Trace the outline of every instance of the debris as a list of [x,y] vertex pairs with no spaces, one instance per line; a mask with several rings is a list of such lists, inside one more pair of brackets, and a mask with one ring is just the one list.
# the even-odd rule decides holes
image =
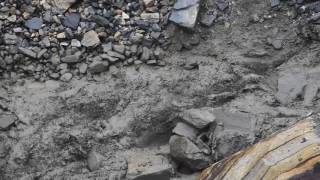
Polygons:
[[82,45],[86,47],[95,47],[100,44],[100,40],[97,33],[94,31],[92,30],[84,34],[83,38],[81,42]]

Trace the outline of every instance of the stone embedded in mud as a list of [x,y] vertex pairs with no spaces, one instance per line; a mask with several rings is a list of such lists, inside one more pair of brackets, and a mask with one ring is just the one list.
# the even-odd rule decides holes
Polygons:
[[16,116],[12,115],[14,114],[9,114],[3,113],[1,114],[0,115],[0,130],[4,130],[6,129],[10,126],[17,120]]
[[185,137],[175,135],[170,138],[169,144],[170,146],[170,155],[179,162],[181,163],[185,166],[193,170],[200,170],[206,168],[211,162],[212,164],[212,159],[208,156],[203,153],[192,141]]
[[202,107],[204,108],[196,109],[191,109],[185,110],[181,113],[181,117],[186,123],[190,124],[198,129],[201,129],[205,127],[214,122],[215,122],[215,116],[213,112],[213,108],[207,107]]
[[76,52],[76,53],[72,55],[68,55],[62,58],[61,61],[65,63],[76,63],[81,61],[81,53],[82,55],[81,51],[80,51]]
[[307,83],[307,78],[306,74],[299,72],[290,72],[288,73],[282,74],[278,80],[278,92],[276,93],[276,97],[279,102],[283,104],[287,104],[291,102],[295,99],[300,95],[302,94],[303,90]]
[[192,139],[196,139],[198,132],[199,134],[198,130],[187,124],[180,122],[178,122],[176,126],[173,130],[172,132],[175,134],[186,137],[192,140]]
[[[180,26],[188,28],[192,28],[195,26],[199,10],[199,2],[197,2],[194,0],[190,0],[183,2],[184,0],[180,0],[176,2],[175,7],[177,7],[172,10],[169,20],[179,25]],[[180,8],[183,7],[185,8]]]
[[103,72],[108,70],[109,64],[107,61],[95,61],[91,63],[88,68],[89,68],[88,70],[92,73],[98,73]]
[[212,11],[209,11],[201,15],[200,23],[203,25],[208,27],[212,25],[217,18],[217,13],[216,13]]
[[91,171],[95,171],[100,169],[102,165],[102,163],[104,159],[104,157],[100,154],[94,151],[91,151],[88,156],[87,162],[89,170]]

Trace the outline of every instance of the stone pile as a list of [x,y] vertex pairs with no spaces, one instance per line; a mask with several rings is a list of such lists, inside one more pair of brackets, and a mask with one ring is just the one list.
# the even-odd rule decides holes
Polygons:
[[90,1],[88,0],[83,1],[71,0],[66,1],[56,0],[45,0],[41,1],[33,0],[14,1],[8,0],[0,2],[0,74],[6,77],[10,77],[33,76],[36,80],[43,81],[50,79],[59,79],[67,82],[75,76],[84,77],[82,76],[103,72],[108,70],[110,66],[142,64],[165,66],[164,61],[161,61],[164,55],[163,49],[167,47],[168,42],[167,38],[163,32],[163,29],[167,22],[171,9],[169,0],[162,1],[158,0],[143,0],[145,1],[131,0]]

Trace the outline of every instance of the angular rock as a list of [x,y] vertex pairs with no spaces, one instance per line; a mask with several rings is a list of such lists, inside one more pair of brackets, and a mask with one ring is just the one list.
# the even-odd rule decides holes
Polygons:
[[100,44],[100,40],[98,34],[94,31],[92,30],[84,34],[83,38],[81,42],[82,45],[86,47],[95,47],[99,45]]
[[92,19],[92,21],[96,22],[98,25],[103,26],[108,26],[110,23],[110,21],[104,17],[99,15],[93,15],[91,19]]
[[64,26],[67,27],[74,29],[77,29],[78,26],[80,21],[80,14],[76,13],[72,13],[68,15],[64,18],[63,23]]
[[119,53],[124,54],[125,50],[125,46],[123,45],[113,45],[113,50]]
[[4,130],[8,128],[11,125],[17,120],[16,116],[12,115],[14,114],[9,114],[3,113],[1,114],[0,115],[0,130]]
[[176,3],[175,3],[173,8],[177,10],[187,8],[194,5],[198,4],[200,1],[201,0],[177,0]]
[[219,10],[222,11],[223,11],[229,7],[229,3],[223,0],[220,0],[216,2],[216,4]]
[[160,19],[160,14],[158,13],[144,13],[146,12],[143,13],[140,15],[141,19],[142,19],[149,22],[154,23],[158,23]]
[[280,5],[280,0],[270,0],[270,3],[271,7],[275,7]]
[[45,0],[51,4],[60,11],[63,12],[64,12],[70,8],[77,0]]
[[92,62],[89,66],[88,70],[92,73],[100,73],[108,70],[109,64],[107,61],[95,61],[93,62]]
[[151,56],[152,53],[150,49],[146,47],[143,47],[142,51],[141,60],[144,61],[149,60]]
[[19,51],[23,54],[32,58],[37,58],[37,53],[36,53],[30,49],[25,48],[21,47],[19,47]]
[[152,7],[154,4],[154,0],[143,0],[143,2],[146,8],[147,7]]
[[81,47],[81,42],[80,41],[76,39],[72,39],[71,42],[71,46],[74,47]]
[[69,55],[62,58],[61,61],[65,63],[76,63],[81,61],[81,52],[79,51],[77,52],[73,55]]
[[217,13],[213,12],[214,11],[210,11],[208,12],[203,14],[201,17],[200,23],[203,25],[208,27],[212,25],[217,18]]
[[43,23],[43,22],[42,18],[35,17],[31,19],[27,21],[26,20],[25,26],[30,29],[37,30],[39,30],[41,27]]
[[64,82],[68,82],[72,79],[73,75],[70,73],[67,73],[63,74],[60,78],[60,80]]
[[188,138],[175,135],[171,137],[169,142],[170,146],[170,155],[176,160],[181,163],[185,166],[193,170],[201,170],[208,167],[209,164],[212,163],[212,159],[208,156],[207,156],[191,141]]
[[108,51],[107,53],[109,56],[118,58],[122,60],[126,59],[125,58],[125,56],[116,52],[112,51]]
[[186,123],[178,122],[176,126],[173,130],[172,132],[177,135],[183,136],[188,138],[192,140],[192,139],[196,139],[198,132],[199,134],[198,130],[187,124]]
[[197,3],[187,8],[181,9],[173,9],[170,16],[169,20],[179,25],[180,26],[188,28],[192,28],[195,26],[199,10],[199,3]]
[[12,35],[7,33],[7,34],[4,35],[4,40],[5,44],[10,45],[15,45],[18,41],[18,37],[16,35]]
[[190,124],[198,129],[201,129],[216,121],[215,120],[214,109],[209,107],[203,107],[205,108],[196,109],[192,109],[184,110],[181,114],[180,116],[185,122]]

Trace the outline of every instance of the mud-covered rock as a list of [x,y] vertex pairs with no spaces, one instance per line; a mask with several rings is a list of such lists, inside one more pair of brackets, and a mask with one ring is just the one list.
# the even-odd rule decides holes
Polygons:
[[210,124],[215,122],[215,116],[213,112],[213,108],[207,107],[203,107],[205,108],[196,109],[192,109],[184,110],[180,115],[180,116],[182,119],[184,121],[199,129],[201,129],[209,125]]

